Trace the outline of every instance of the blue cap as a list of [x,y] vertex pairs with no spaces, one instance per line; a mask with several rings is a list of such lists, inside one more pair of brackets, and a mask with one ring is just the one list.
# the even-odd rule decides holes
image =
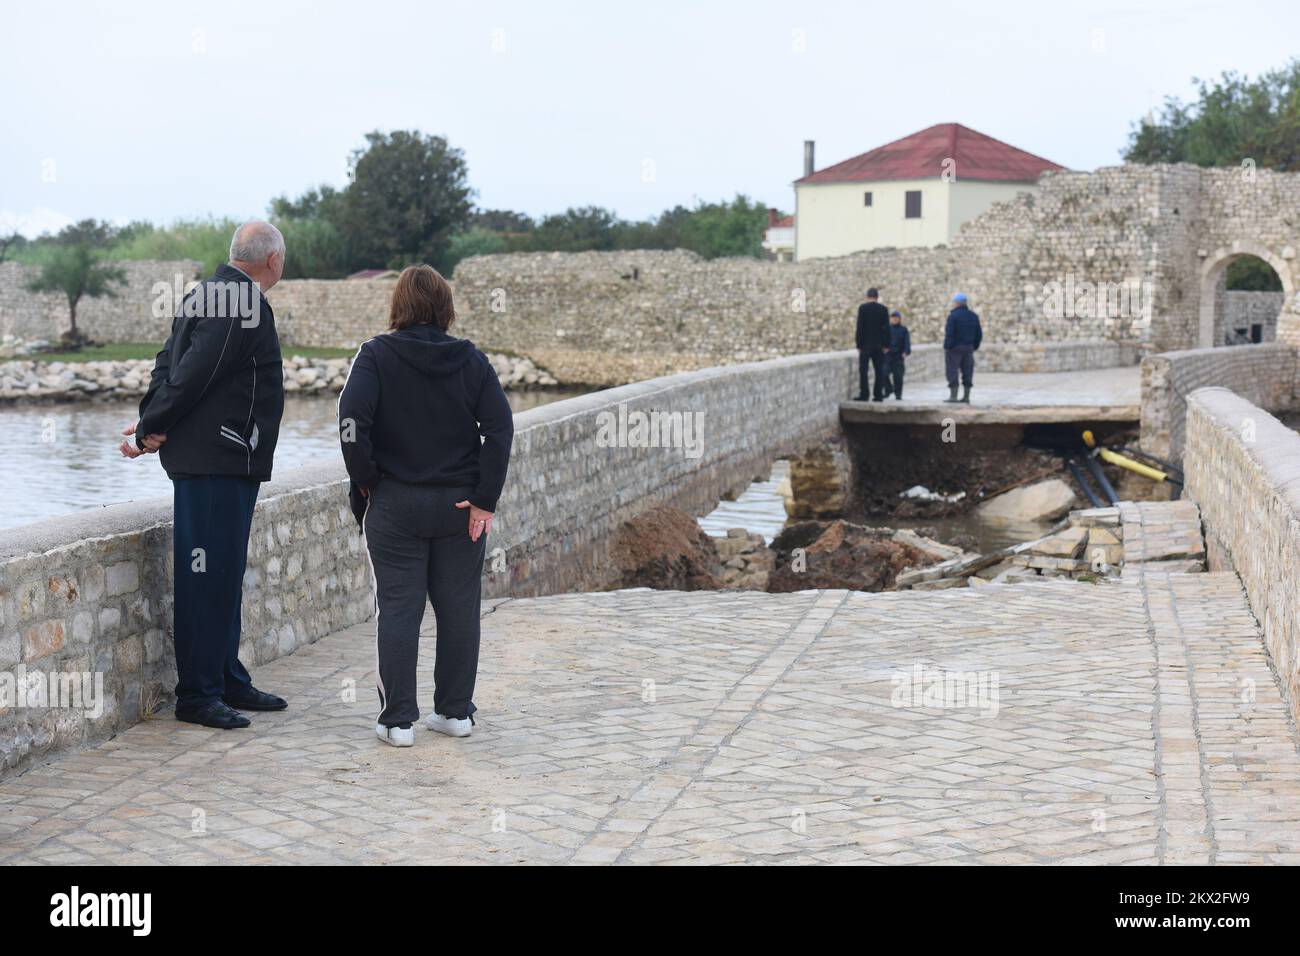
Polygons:
[[959,292],[952,297],[954,302],[964,303],[967,301],[967,297],[965,293]]

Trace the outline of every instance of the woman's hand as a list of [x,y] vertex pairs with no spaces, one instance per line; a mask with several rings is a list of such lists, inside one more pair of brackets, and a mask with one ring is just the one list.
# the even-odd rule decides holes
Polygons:
[[485,511],[475,506],[467,499],[454,504],[458,509],[469,509],[469,536],[473,542],[477,542],[481,536],[490,532],[494,516],[492,512]]

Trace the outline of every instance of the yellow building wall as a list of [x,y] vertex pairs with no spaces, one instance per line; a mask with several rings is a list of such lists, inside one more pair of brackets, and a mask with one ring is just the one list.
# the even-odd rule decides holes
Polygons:
[[958,180],[950,185],[949,220],[949,241],[953,238],[961,224],[975,218],[996,202],[1010,199],[1020,193],[1034,192],[1037,188],[1036,184],[970,181]]
[[[1034,184],[1019,183],[1013,184],[929,179],[850,183],[796,185],[796,260],[844,255],[877,248],[930,247],[949,243],[961,223],[976,217],[996,201],[1035,189]],[[922,192],[921,218],[905,218],[905,194],[913,189]],[[872,206],[864,206],[864,192],[873,193]]]

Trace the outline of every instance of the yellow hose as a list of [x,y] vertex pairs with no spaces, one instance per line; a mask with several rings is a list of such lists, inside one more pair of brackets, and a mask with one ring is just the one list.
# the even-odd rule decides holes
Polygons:
[[1103,460],[1159,482],[1167,481],[1168,475],[1164,472],[1156,469],[1105,448],[1101,448],[1098,453]]

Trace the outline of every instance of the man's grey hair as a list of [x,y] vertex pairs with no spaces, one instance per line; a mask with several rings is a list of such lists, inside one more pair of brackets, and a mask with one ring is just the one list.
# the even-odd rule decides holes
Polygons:
[[229,259],[233,262],[261,262],[274,253],[285,253],[285,241],[280,231],[273,225],[267,222],[254,220],[245,223],[237,229],[230,244]]

